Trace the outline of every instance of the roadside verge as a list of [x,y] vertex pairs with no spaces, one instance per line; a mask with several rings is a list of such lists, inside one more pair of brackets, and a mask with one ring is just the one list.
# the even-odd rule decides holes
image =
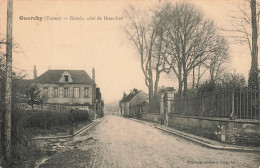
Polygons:
[[41,140],[54,139],[58,139],[71,138],[78,135],[79,134],[88,128],[94,125],[101,120],[100,118],[95,120],[94,120],[90,123],[77,131],[74,133],[72,134],[74,135],[59,136],[46,136],[33,138],[33,140]]

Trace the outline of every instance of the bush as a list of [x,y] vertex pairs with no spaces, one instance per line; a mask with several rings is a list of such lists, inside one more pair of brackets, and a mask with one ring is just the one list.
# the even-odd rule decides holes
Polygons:
[[27,114],[26,113],[25,111],[21,111],[15,108],[12,112],[12,132],[11,136],[12,136],[11,140],[12,146],[11,144],[12,161],[11,165],[6,166],[9,167],[9,166],[14,167],[26,167],[25,164],[29,165],[32,167],[34,165],[34,161],[41,155],[41,151],[40,150],[32,139],[32,135],[30,131],[31,130],[25,129],[26,121],[27,120],[23,117]]
[[198,88],[197,92],[200,93],[213,92],[217,92],[223,90],[225,90],[236,91],[246,87],[246,80],[244,76],[240,74],[224,74],[223,79],[219,82],[211,81],[207,81],[200,85]]
[[90,121],[91,120],[88,111],[80,110],[73,110],[72,115],[71,117],[71,114],[69,110],[56,111],[52,110],[27,110],[23,117],[25,121],[25,127],[28,128],[35,128],[33,127],[44,129],[49,129],[52,127],[68,125],[71,123],[71,118],[73,118],[75,123],[86,121]]

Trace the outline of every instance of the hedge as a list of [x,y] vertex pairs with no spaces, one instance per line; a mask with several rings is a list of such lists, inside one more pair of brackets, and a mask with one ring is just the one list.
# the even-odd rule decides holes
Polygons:
[[91,121],[91,118],[89,114],[89,111],[81,110],[73,110],[71,113],[70,110],[63,110],[59,111],[55,110],[21,110],[20,113],[21,118],[19,119],[22,121],[25,128],[35,128],[48,129],[52,127],[59,126],[67,125],[84,121]]

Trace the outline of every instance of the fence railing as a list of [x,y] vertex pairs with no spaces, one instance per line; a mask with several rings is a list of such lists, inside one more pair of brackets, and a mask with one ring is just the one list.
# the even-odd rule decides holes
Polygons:
[[216,92],[209,92],[201,94],[190,94],[185,97],[176,95],[173,102],[173,114],[180,115],[189,116],[212,117],[219,117],[228,118],[233,117],[239,119],[260,119],[260,98],[259,91],[250,91],[246,88],[237,91],[223,90]]

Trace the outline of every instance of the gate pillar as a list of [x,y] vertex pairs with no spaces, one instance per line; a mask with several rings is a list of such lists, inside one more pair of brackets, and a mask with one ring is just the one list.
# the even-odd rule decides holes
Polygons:
[[167,108],[165,112],[165,120],[167,126],[168,124],[168,114],[172,112],[173,112],[173,108],[174,92],[174,88],[170,87],[168,88],[166,88],[166,98]]
[[162,124],[164,120],[164,107],[165,105],[164,104],[165,92],[162,90],[161,89],[159,93],[160,97],[160,123]]

